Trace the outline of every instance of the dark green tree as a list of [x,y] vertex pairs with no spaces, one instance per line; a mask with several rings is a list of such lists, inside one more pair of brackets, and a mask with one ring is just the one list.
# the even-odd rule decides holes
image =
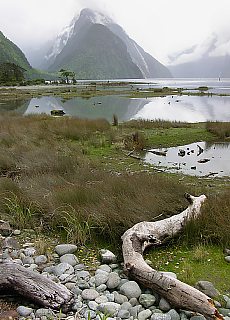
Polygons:
[[76,84],[75,72],[64,69],[60,69],[61,78],[64,79],[65,82],[68,83],[69,83],[70,78],[74,84],[75,82]]
[[5,62],[7,63],[4,63],[0,64],[0,82],[1,84],[10,83],[18,83],[24,80],[25,80],[24,73],[26,70],[19,66],[13,63]]

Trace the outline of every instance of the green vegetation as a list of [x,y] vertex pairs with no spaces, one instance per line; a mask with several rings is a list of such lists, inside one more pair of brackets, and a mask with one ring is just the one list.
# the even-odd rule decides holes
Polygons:
[[230,123],[228,122],[208,122],[207,121],[206,126],[207,131],[208,131],[214,134],[220,138],[221,139],[225,139],[230,137]]
[[[158,173],[154,168],[127,156],[130,152],[134,152],[154,144],[164,146],[201,140],[205,137],[210,140],[217,137],[206,130],[204,124],[191,124],[177,122],[151,121],[132,121],[111,126],[105,119],[91,120],[63,117],[55,118],[43,115],[22,117],[8,113],[0,115],[0,145],[1,149],[0,160],[0,219],[7,219],[17,228],[33,228],[38,235],[52,233],[61,237],[66,241],[87,245],[94,249],[103,243],[120,253],[120,237],[125,230],[137,222],[145,220],[152,221],[164,218],[182,211],[187,206],[187,202],[183,197],[184,191],[197,195],[205,193],[208,199],[198,220],[191,222],[182,234],[165,248],[155,250],[147,255],[155,267],[176,272],[181,280],[193,284],[198,280],[210,280],[221,290],[229,290],[229,278],[222,252],[223,248],[230,245],[229,179],[201,179],[172,174]],[[78,253],[86,263],[95,263],[96,253],[84,246]],[[37,240],[37,245],[42,252],[47,249]],[[207,275],[207,267],[210,271]]]
[[12,42],[4,36],[2,32],[0,30],[0,64],[5,63],[13,63],[22,68],[26,70],[32,69],[31,68],[31,67],[25,56],[21,50]]
[[230,282],[229,265],[225,262],[222,248],[216,245],[206,245],[198,244],[189,246],[174,244],[170,243],[168,246],[155,249],[146,254],[146,258],[152,262],[152,267],[158,269],[156,270],[175,272],[177,275],[178,279],[189,284],[194,286],[199,280],[204,280],[212,282],[217,289],[222,293],[229,293],[230,289]]
[[24,76],[25,69],[24,69],[13,63],[5,62],[7,63],[4,63],[0,64],[0,86],[1,84],[8,85],[15,85],[20,83],[25,79]]

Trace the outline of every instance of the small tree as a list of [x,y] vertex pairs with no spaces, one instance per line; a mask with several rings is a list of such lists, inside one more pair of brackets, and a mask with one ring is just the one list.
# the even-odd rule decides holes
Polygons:
[[64,81],[68,84],[71,77],[72,82],[75,83],[76,83],[75,72],[64,69],[60,69],[60,71],[59,71],[61,75],[62,78],[64,78]]

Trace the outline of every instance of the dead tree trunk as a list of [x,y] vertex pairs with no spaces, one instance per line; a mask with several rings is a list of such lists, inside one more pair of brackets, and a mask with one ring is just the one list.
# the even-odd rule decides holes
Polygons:
[[6,290],[10,289],[15,291],[21,295],[45,307],[49,307],[53,309],[68,311],[72,303],[72,295],[68,289],[64,286],[56,283],[41,275],[35,272],[14,263],[2,263],[0,266],[0,290]]
[[197,198],[187,194],[185,196],[188,200],[190,204],[187,209],[180,213],[164,220],[153,222],[142,222],[138,223],[124,233],[122,237],[123,242],[122,251],[123,249],[124,264],[126,272],[140,283],[152,289],[161,295],[175,307],[189,310],[203,314],[208,319],[222,319],[210,298],[198,290],[178,280],[165,275],[153,269],[144,261],[143,254],[144,250],[149,246],[163,244],[169,238],[173,237],[181,231],[187,222],[193,218],[195,218],[199,215],[201,206],[206,198],[203,194]]

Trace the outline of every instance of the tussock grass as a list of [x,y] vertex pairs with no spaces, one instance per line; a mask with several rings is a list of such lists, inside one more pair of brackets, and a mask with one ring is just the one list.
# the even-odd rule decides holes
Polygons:
[[208,131],[214,134],[220,138],[222,139],[229,138],[230,136],[230,122],[220,122],[216,121],[218,122],[208,122],[206,123],[206,127],[207,131]]
[[[123,131],[122,126],[114,127],[104,119],[88,120],[63,117],[59,118],[53,118],[45,115],[21,117],[13,114],[0,115],[0,144],[1,148],[0,163],[0,218],[9,219],[14,226],[20,228],[34,228],[38,230],[51,230],[65,235],[68,241],[84,243],[99,236],[106,240],[117,241],[125,230],[138,222],[146,220],[155,220],[159,215],[161,219],[169,215],[175,214],[187,207],[187,203],[183,196],[184,191],[190,192],[189,188],[171,177],[143,172],[126,172],[125,168],[120,172],[102,164],[101,149],[108,149],[120,144],[124,146],[124,136],[131,136],[129,149],[142,149],[144,144],[139,131],[127,128]],[[218,223],[216,221],[217,213],[213,218],[213,223],[208,224],[213,208],[207,208],[207,213],[203,218],[206,223],[207,230],[202,230],[203,238],[213,238],[214,226],[216,234],[218,228],[218,234],[215,238],[220,242],[230,238],[223,236],[222,226],[229,231],[229,201],[226,196],[226,208],[223,200],[215,210],[221,208]],[[200,238],[199,224],[191,228],[188,238]],[[97,155],[96,160],[90,153]],[[211,205],[215,206],[217,202],[213,201]]]
[[229,234],[230,226],[230,203],[229,190],[226,192],[210,196],[202,208],[202,213],[200,217],[195,221],[191,221],[186,228],[184,235],[186,242],[190,243],[217,244],[223,247],[230,245],[230,232]]
[[169,121],[160,119],[150,120],[146,120],[141,119],[137,120],[131,120],[123,124],[123,126],[128,128],[143,129],[147,129],[160,128],[164,129],[173,128],[190,128],[192,125],[189,123],[177,121]]

